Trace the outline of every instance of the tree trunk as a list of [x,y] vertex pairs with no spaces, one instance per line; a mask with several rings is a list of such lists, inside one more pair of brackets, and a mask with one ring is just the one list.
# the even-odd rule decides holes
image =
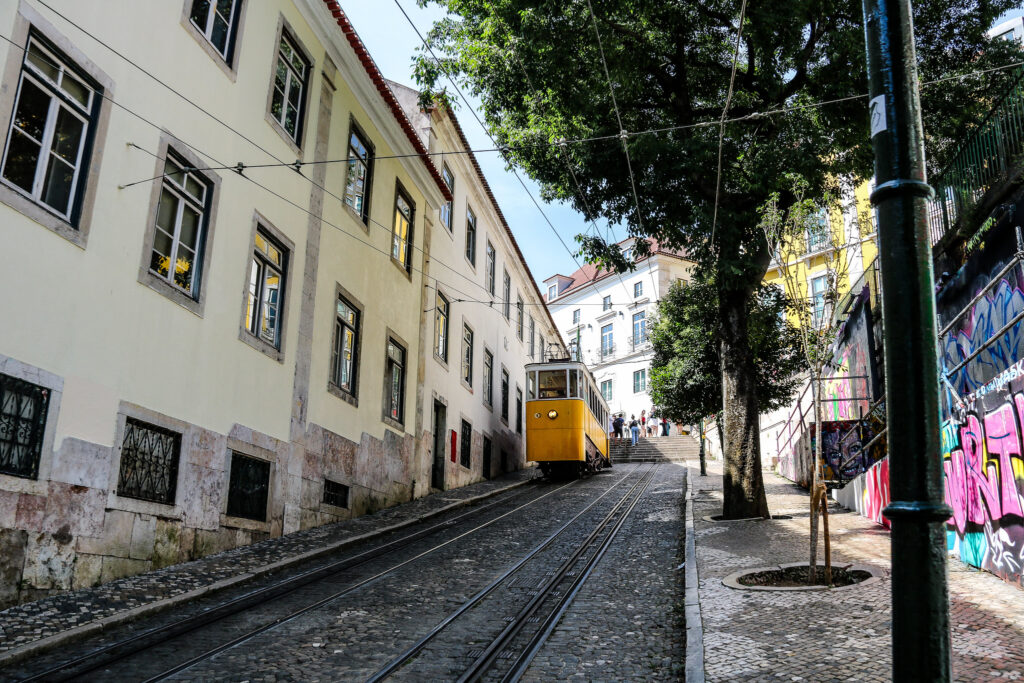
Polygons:
[[818,533],[818,517],[820,505],[820,496],[819,485],[820,479],[819,464],[823,441],[821,426],[819,406],[819,395],[820,385],[819,378],[812,374],[811,380],[812,386],[812,408],[814,416],[814,447],[811,452],[812,462],[812,474],[810,488],[810,513],[809,522],[810,526],[809,541],[809,561],[808,584],[812,584],[815,578],[817,559]]
[[721,325],[720,338],[724,428],[723,519],[734,519],[769,516],[761,469],[759,417],[756,381],[748,339],[747,308],[748,292],[719,290],[719,305]]

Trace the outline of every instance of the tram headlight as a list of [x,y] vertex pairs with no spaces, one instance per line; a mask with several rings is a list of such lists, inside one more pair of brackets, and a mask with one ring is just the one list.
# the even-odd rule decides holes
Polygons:
[[553,420],[557,418],[558,414],[557,410],[550,410],[547,414],[548,418]]

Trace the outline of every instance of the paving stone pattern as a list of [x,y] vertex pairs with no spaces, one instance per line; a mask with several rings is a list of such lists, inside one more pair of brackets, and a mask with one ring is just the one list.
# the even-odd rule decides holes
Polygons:
[[[707,477],[700,477],[693,462],[695,536],[700,576],[700,597],[703,619],[706,681],[890,681],[890,535],[885,528],[838,506],[829,509],[834,564],[853,563],[869,564],[883,570],[883,579],[870,585],[834,591],[752,591],[731,589],[722,584],[722,578],[740,569],[808,561],[808,500],[806,492],[772,473],[765,472],[765,484],[772,514],[793,514],[790,520],[711,522],[702,517],[721,513],[721,462],[709,462]],[[953,673],[956,681],[1024,680],[1024,591],[950,558],[950,581]]]
[[424,497],[411,502],[346,521],[314,528],[216,554],[194,561],[114,581],[97,587],[73,591],[0,611],[0,655],[9,650],[121,612],[126,612],[147,604],[186,593],[234,577],[254,572],[267,565],[356,537],[381,531],[399,524],[414,521],[445,507],[479,496],[497,492],[538,476],[539,472],[532,468],[507,474],[500,478]]

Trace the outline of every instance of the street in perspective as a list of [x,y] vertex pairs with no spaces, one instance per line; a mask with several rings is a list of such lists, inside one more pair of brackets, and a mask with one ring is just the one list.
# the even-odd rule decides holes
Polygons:
[[0,681],[962,681],[1024,680],[1024,143],[1024,7],[1016,0],[873,0],[801,3],[472,0],[0,0],[0,284],[4,285],[0,334]]

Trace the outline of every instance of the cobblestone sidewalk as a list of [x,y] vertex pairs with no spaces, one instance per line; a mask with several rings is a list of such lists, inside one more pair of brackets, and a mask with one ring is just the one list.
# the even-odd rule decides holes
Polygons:
[[536,469],[525,469],[491,480],[432,495],[350,520],[307,530],[237,548],[200,559],[104,584],[97,587],[73,591],[0,611],[0,668],[22,655],[73,635],[81,635],[145,613],[151,613],[226,587],[237,585],[269,571],[310,559],[341,546],[412,524],[420,520],[524,484],[540,475]]
[[[721,462],[708,462],[708,477],[700,477],[695,463],[691,463],[695,530],[704,636],[706,681],[890,681],[890,540],[888,530],[840,506],[829,510],[834,564],[867,564],[882,570],[882,580],[869,585],[837,591],[750,591],[727,588],[721,578],[739,570],[808,560],[808,500],[806,492],[780,477],[764,472],[769,507],[774,515],[791,514],[790,520],[712,522],[702,518],[721,513]],[[949,566],[954,681],[1024,680],[1024,592],[986,572],[977,571],[951,558]]]

